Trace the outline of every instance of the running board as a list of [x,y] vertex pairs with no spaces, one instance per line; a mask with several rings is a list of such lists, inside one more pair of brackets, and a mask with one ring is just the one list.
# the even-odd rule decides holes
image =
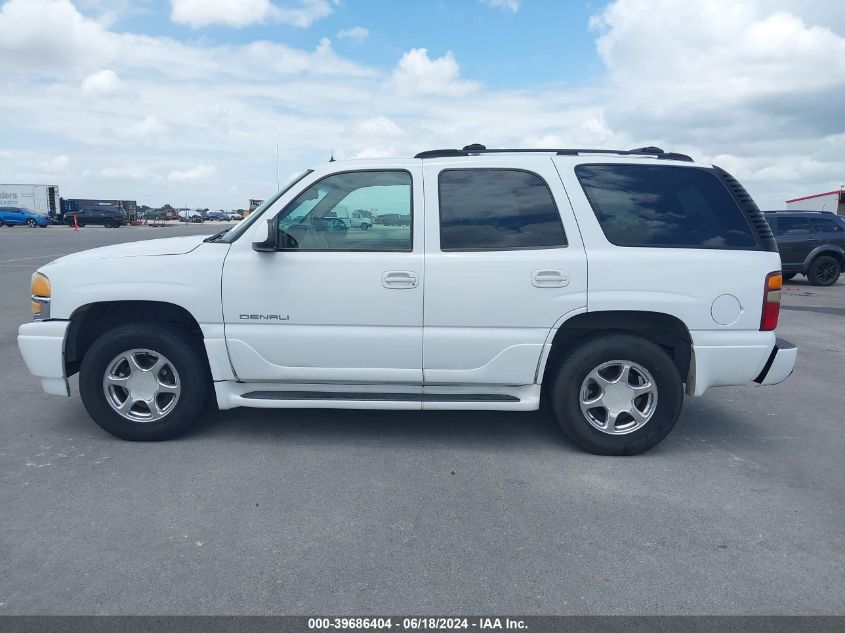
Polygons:
[[253,391],[244,394],[240,397],[247,399],[262,400],[334,400],[357,401],[426,402],[520,402],[519,398],[511,395],[501,394],[431,394],[409,393],[379,393],[303,391]]
[[339,384],[302,384],[298,386],[257,382],[248,383],[224,380],[215,382],[214,386],[218,407],[222,410],[240,407],[288,409],[305,408],[413,410],[481,410],[522,411],[538,410],[540,401],[540,385],[535,384],[516,386],[478,385],[440,385],[434,386]]

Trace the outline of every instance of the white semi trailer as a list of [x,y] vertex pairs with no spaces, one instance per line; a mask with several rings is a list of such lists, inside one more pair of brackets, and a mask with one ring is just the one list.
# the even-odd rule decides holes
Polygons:
[[59,189],[56,185],[22,184],[0,184],[0,206],[18,207],[27,209],[39,214],[45,215],[51,218],[56,218],[60,212]]

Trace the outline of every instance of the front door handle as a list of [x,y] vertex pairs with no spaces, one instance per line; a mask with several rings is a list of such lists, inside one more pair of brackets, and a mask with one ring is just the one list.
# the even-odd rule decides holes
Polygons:
[[416,288],[418,284],[418,277],[417,273],[410,271],[385,271],[382,277],[382,284],[385,288],[392,289],[405,289]]
[[557,288],[567,286],[569,282],[569,272],[556,269],[542,269],[533,271],[531,278],[533,286],[541,288]]

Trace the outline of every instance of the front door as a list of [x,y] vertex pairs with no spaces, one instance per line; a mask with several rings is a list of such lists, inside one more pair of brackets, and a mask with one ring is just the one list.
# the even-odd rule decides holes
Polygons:
[[535,382],[540,358],[551,330],[567,312],[587,309],[587,262],[579,231],[557,172],[549,156],[526,157],[519,162],[524,168],[514,170],[506,157],[481,156],[474,158],[470,169],[465,161],[456,164],[442,159],[427,160],[424,168],[426,199],[426,291],[424,317],[424,377],[427,385],[527,385]]
[[[253,251],[249,232],[233,243],[224,265],[222,285],[225,331],[232,367],[240,381],[373,383],[408,383],[419,385],[422,381],[423,258],[423,229],[414,216],[423,210],[421,171],[418,160],[406,169],[350,171],[325,175],[311,174],[303,183],[305,190],[285,205],[274,221],[280,248],[275,252]],[[375,221],[372,227],[349,226],[343,219],[359,208],[369,211]],[[379,215],[400,214],[407,222],[387,225],[379,222]]]

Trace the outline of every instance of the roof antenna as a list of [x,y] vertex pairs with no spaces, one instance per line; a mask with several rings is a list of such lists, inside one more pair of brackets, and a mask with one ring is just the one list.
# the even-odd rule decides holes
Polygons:
[[333,152],[333,148],[332,147],[330,157],[330,161],[328,162],[335,162],[335,160]]

